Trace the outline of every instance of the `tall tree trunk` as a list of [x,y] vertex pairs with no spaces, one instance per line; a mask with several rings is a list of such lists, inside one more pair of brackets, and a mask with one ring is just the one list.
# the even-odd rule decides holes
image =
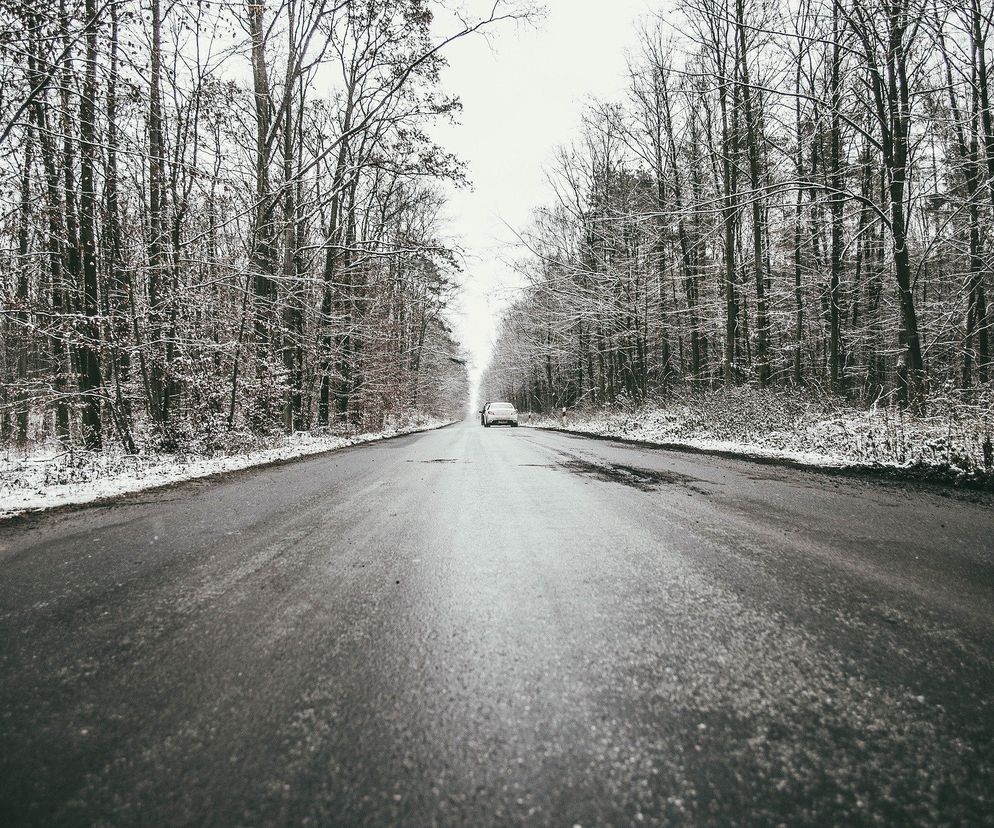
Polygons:
[[[982,138],[987,168],[988,192],[994,217],[994,113],[992,109],[986,53],[987,45],[986,37],[990,30],[990,14],[983,15],[979,0],[970,0],[970,16],[972,32],[972,48],[974,56],[974,111],[979,110],[979,124],[973,128]],[[979,379],[983,383],[987,382],[991,358],[992,316],[986,299],[985,274],[980,272],[975,284],[974,306],[975,310],[975,325],[978,339],[977,358]]]
[[[65,265],[67,258],[65,251],[67,233],[64,217],[66,213],[57,163],[57,152],[53,141],[48,114],[47,95],[39,94],[34,99],[29,110],[39,145],[39,152],[45,175],[45,196],[47,267],[49,277],[48,292],[53,318],[57,323],[66,310]],[[55,397],[55,433],[62,442],[68,440],[70,433],[67,375],[71,359],[64,337],[54,333],[50,336],[50,349]],[[32,84],[37,86],[47,70],[38,54],[37,42],[34,36],[31,41],[28,59]],[[42,35],[42,19],[40,15],[33,15],[32,29],[38,38]]]
[[753,276],[755,281],[757,301],[755,326],[757,339],[756,365],[760,388],[769,385],[770,371],[768,347],[768,316],[766,304],[764,267],[765,257],[763,247],[764,227],[760,137],[761,125],[758,111],[754,108],[753,95],[749,74],[744,5],[744,0],[736,0],[736,24],[738,39],[738,53],[741,82],[743,111],[746,129],[747,152],[751,189],[752,234],[753,248]]
[[841,33],[839,25],[839,0],[833,0],[830,81],[831,107],[828,181],[830,192],[829,207],[831,218],[830,284],[829,291],[830,319],[830,343],[829,366],[831,387],[837,392],[842,390],[841,294],[842,275],[844,179],[841,155],[841,113],[842,109],[841,68]]
[[162,26],[161,0],[151,0],[152,48],[150,58],[150,86],[148,131],[149,153],[149,226],[148,249],[149,354],[148,365],[150,397],[148,401],[149,414],[162,430],[160,437],[169,440],[167,433],[170,415],[168,392],[168,366],[163,345],[167,297],[167,266],[165,212],[165,157],[161,86],[162,64],[161,30]]
[[889,27],[889,45],[887,65],[887,77],[889,110],[887,116],[891,126],[889,141],[884,140],[885,160],[889,162],[889,192],[891,204],[891,224],[894,258],[906,351],[906,378],[903,382],[903,397],[909,401],[917,401],[923,390],[923,358],[912,283],[912,272],[908,242],[906,207],[907,167],[910,137],[910,93],[907,75],[907,47],[906,36],[909,23],[906,0],[890,0],[888,19]]
[[[938,38],[945,65],[947,85],[954,133],[962,167],[968,200],[967,204],[969,248],[969,271],[966,288],[967,299],[962,368],[962,387],[969,390],[973,383],[973,367],[977,355],[974,345],[986,308],[982,308],[984,267],[981,242],[979,193],[981,176],[980,152],[978,138],[980,123],[979,109],[980,105],[976,79],[976,61],[971,85],[970,122],[961,109],[953,80],[951,55],[947,51],[945,38],[940,25],[938,32]],[[987,333],[982,327],[979,332],[982,337]],[[983,372],[986,367],[981,359],[980,367]]]
[[274,413],[269,410],[269,386],[272,381],[270,360],[273,356],[274,323],[277,297],[275,233],[273,217],[276,206],[270,185],[269,172],[271,157],[270,131],[273,124],[273,109],[266,54],[267,46],[263,3],[247,5],[250,35],[256,123],[255,167],[255,200],[253,220],[253,238],[249,265],[253,276],[254,313],[254,339],[257,351],[257,380],[259,387],[259,397],[253,410],[255,427],[260,430],[268,427]]
[[737,130],[732,120],[733,114],[729,112],[728,97],[729,80],[724,72],[724,55],[719,65],[720,71],[718,94],[721,118],[721,159],[723,194],[724,265],[723,280],[725,305],[724,382],[726,386],[737,382],[739,369],[736,358],[739,307],[736,286],[737,279],[735,261],[737,201],[737,166],[735,162],[737,151]]
[[79,216],[76,174],[76,137],[79,133],[72,117],[72,92],[76,76],[74,64],[68,14],[64,0],[60,0],[60,28],[68,55],[63,64],[59,94],[61,107],[63,211],[64,217],[62,248],[64,257],[63,278],[55,292],[56,312],[61,318],[63,329],[59,349],[62,353],[61,382],[56,392],[66,407],[57,410],[57,417],[64,418],[64,426],[56,426],[66,439],[70,436],[70,396],[77,396],[69,390],[73,384],[78,394],[80,382],[79,342],[72,330],[70,319],[80,311],[80,292],[82,285],[82,259],[79,232]]
[[[673,171],[673,208],[676,212],[678,237],[690,328],[691,356],[690,374],[696,379],[700,375],[702,364],[698,312],[698,301],[699,289],[692,241],[688,227],[687,213],[684,207],[683,190],[667,79],[663,69],[659,67],[658,89],[667,140],[667,148],[670,166]],[[660,222],[664,221],[664,199],[662,189],[662,143],[661,135],[657,141],[657,177],[659,181],[658,206]]]
[[17,343],[15,407],[13,437],[16,444],[22,446],[28,442],[29,413],[31,401],[27,386],[29,371],[29,328],[31,317],[29,309],[29,274],[30,228],[33,215],[31,192],[31,175],[34,151],[34,129],[30,127],[26,130],[23,165],[20,184],[21,194],[17,236],[17,272],[15,292],[16,311],[15,318],[19,324],[15,338]]
[[333,337],[333,323],[342,325],[341,318],[333,318],[339,304],[336,298],[341,289],[335,282],[339,277],[339,260],[343,247],[341,237],[341,215],[349,153],[349,136],[352,129],[352,119],[354,108],[355,78],[352,78],[347,89],[347,98],[343,116],[342,137],[338,149],[332,181],[332,190],[328,224],[325,235],[326,241],[325,258],[323,274],[321,314],[320,321],[321,338],[320,383],[318,419],[320,425],[328,425],[331,421],[332,378],[330,374],[332,355],[336,343],[341,348],[347,347],[347,339],[342,340],[342,334]]
[[126,451],[133,454],[136,450],[132,433],[131,408],[124,389],[130,374],[130,355],[126,345],[129,335],[129,303],[131,291],[131,280],[124,259],[119,200],[117,154],[119,142],[117,118],[117,93],[119,57],[119,8],[115,3],[110,5],[111,27],[106,102],[107,131],[106,138],[104,243],[106,247],[109,272],[102,295],[106,337],[114,388],[114,403],[112,407],[116,425]]
[[[793,380],[795,385],[800,386],[804,384],[803,364],[802,357],[804,338],[803,263],[803,215],[804,191],[800,183],[804,178],[804,166],[803,135],[801,113],[801,98],[799,94],[795,99],[795,128],[796,140],[795,175],[798,182],[796,196],[793,235],[794,295],[795,306],[794,313]],[[795,86],[799,93],[801,89],[801,79],[802,53],[799,53],[795,76]]]
[[284,206],[283,275],[286,286],[286,299],[283,311],[283,353],[284,369],[287,373],[288,395],[284,412],[284,427],[289,432],[303,429],[303,348],[302,344],[304,319],[303,301],[299,284],[303,266],[299,250],[299,239],[303,238],[303,184],[299,173],[303,112],[299,113],[296,130],[291,115],[292,107],[287,105],[284,117],[284,169],[285,193]]
[[82,260],[82,308],[85,319],[84,339],[79,351],[80,375],[80,389],[83,405],[81,427],[84,447],[98,451],[102,446],[101,413],[101,391],[102,381],[100,355],[99,295],[96,226],[95,158],[96,152],[96,93],[97,32],[98,26],[96,0],[86,0],[85,7],[86,18],[84,79],[80,103],[80,242]]

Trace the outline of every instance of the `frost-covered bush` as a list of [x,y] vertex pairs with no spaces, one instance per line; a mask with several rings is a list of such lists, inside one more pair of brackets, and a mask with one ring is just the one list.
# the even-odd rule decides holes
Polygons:
[[[948,393],[928,398],[918,412],[879,403],[864,409],[833,395],[806,390],[765,390],[744,386],[651,400],[637,408],[576,411],[568,413],[566,428],[651,442],[685,444],[848,465],[899,467],[924,472],[937,471],[959,480],[994,480],[994,450],[991,435],[994,418],[994,394],[989,393],[971,401]],[[562,426],[558,419],[538,423]]]

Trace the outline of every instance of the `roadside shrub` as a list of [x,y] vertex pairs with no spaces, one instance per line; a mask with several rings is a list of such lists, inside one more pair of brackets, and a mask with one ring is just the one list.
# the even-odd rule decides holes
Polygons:
[[[651,400],[636,408],[603,408],[570,412],[566,428],[657,443],[675,443],[846,465],[898,467],[923,473],[938,472],[953,479],[977,481],[994,480],[994,447],[990,438],[994,393],[988,392],[970,401],[947,390],[926,400],[917,413],[878,401],[865,409],[831,394],[804,389],[766,390],[746,386],[683,394]],[[557,418],[550,418],[537,424],[562,427]]]

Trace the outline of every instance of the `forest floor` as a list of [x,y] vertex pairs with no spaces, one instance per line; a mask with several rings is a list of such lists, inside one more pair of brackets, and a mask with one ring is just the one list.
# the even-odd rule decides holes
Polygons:
[[805,391],[763,391],[746,386],[671,397],[665,401],[650,401],[642,405],[569,410],[565,417],[537,417],[531,425],[661,445],[746,456],[812,466],[872,470],[907,477],[943,480],[963,485],[994,486],[994,448],[991,441],[994,422],[994,394],[969,402],[946,395],[929,399],[918,414],[899,407],[873,405],[868,409],[848,404],[837,397]]
[[338,434],[322,434],[306,432],[240,441],[228,451],[172,453],[145,452],[128,454],[118,449],[90,452],[68,449],[57,443],[20,450],[11,447],[0,451],[0,520],[28,512],[95,501],[184,481],[265,465],[395,436],[442,427],[451,421],[422,416],[416,416],[377,432]]

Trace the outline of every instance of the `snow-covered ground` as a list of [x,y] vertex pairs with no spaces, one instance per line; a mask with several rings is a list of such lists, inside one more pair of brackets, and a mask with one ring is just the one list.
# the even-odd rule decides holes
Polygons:
[[442,427],[451,421],[428,418],[418,418],[383,431],[345,436],[319,435],[303,432],[273,438],[254,450],[208,457],[194,455],[158,454],[129,455],[113,450],[96,453],[69,451],[60,448],[47,452],[35,450],[26,455],[11,448],[0,455],[0,520],[24,513],[71,504],[79,504],[183,481],[309,455],[398,435]]
[[963,482],[994,481],[994,451],[991,440],[993,419],[990,401],[967,404],[947,400],[927,406],[925,413],[916,415],[902,409],[875,406],[867,410],[842,403],[836,399],[781,391],[763,391],[747,388],[720,390],[634,408],[567,412],[565,422],[559,418],[533,418],[533,425],[667,445],[782,460],[824,467],[868,467],[900,469],[926,476],[932,475]]

